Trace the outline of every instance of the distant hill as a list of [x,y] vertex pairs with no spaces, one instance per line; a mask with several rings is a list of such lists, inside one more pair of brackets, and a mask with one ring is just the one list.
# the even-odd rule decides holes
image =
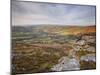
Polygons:
[[51,34],[55,33],[54,34],[67,35],[76,35],[80,33],[85,33],[96,32],[96,26],[43,26],[41,27],[40,25],[40,30],[41,28],[44,32],[53,33]]
[[96,32],[96,26],[95,25],[93,26],[67,26],[61,25],[63,26],[57,25],[35,25],[31,26],[12,26],[12,32],[17,32],[15,31],[20,32],[33,32],[37,31],[49,33],[53,34],[66,35],[76,35],[80,33],[85,33]]

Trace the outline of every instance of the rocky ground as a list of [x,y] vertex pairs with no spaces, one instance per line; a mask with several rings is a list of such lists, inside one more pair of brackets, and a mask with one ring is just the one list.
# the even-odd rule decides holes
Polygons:
[[69,54],[71,57],[71,58],[68,56],[64,56],[62,57],[58,60],[58,64],[54,65],[51,69],[53,71],[59,71],[74,70],[78,70],[83,69],[81,70],[85,69],[83,70],[88,69],[95,69],[96,67],[96,50],[95,43],[96,45],[95,41],[96,43],[95,36],[94,35],[90,35],[86,34],[83,36],[82,34],[80,39],[76,41],[74,39],[74,42],[72,42],[73,48],[74,49],[70,50],[72,52],[69,52]]
[[65,43],[39,43],[25,42],[25,39],[24,42],[20,41],[14,41],[12,48],[13,49],[12,52],[12,66],[11,64],[12,69],[12,73],[15,74],[29,73],[44,72],[62,71],[76,70],[80,70],[95,69],[96,67],[96,44],[95,33],[93,34],[94,33],[91,33],[87,34],[78,34],[76,39],[72,40],[74,39],[68,41]]

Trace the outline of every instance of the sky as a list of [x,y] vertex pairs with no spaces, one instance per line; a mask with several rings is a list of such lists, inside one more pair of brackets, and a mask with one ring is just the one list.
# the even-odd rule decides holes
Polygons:
[[95,6],[83,5],[77,5],[65,4],[49,3],[34,2],[16,1],[12,1],[12,6],[11,4],[12,10],[12,25],[16,26],[35,25],[43,25],[41,24],[49,25],[47,24],[54,25],[74,25],[78,26],[76,25],[84,26],[91,25],[95,25]]

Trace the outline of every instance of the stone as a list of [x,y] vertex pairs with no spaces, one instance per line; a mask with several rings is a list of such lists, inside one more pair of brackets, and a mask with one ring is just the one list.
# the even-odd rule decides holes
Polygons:
[[74,57],[72,58],[76,57],[76,52],[72,49],[71,49],[68,54],[68,57]]
[[91,39],[88,39],[87,42],[91,43],[95,43],[96,42],[95,38]]
[[58,64],[54,65],[51,69],[53,71],[61,71],[74,70],[80,70],[80,66],[79,61],[74,58],[71,58],[71,59],[66,56],[62,57],[62,58],[58,60]]
[[85,50],[88,50],[86,51],[95,52],[96,50],[96,48],[91,46]]
[[85,47],[83,48],[87,48],[91,47],[87,44],[83,46]]
[[76,44],[81,45],[85,45],[86,43],[86,41],[84,40],[80,40],[76,42]]
[[83,48],[82,47],[78,45],[74,47],[73,46],[74,51],[79,51]]
[[88,61],[86,62],[91,61],[95,62],[96,61],[96,57],[95,54],[86,54],[88,55],[81,56],[80,60],[83,61]]

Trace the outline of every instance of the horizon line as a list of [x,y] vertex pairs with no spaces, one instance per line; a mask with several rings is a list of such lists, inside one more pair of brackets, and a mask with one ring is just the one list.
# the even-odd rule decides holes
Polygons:
[[59,25],[55,24],[37,24],[31,25],[33,24],[27,25],[28,24],[24,25],[10,25],[13,26],[44,26],[42,25],[47,26],[51,26],[49,25],[54,26],[96,26],[96,24],[90,25],[70,25],[72,24],[68,25],[63,25],[57,24]]

